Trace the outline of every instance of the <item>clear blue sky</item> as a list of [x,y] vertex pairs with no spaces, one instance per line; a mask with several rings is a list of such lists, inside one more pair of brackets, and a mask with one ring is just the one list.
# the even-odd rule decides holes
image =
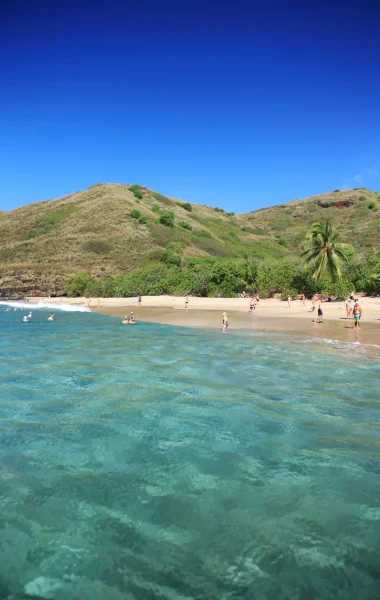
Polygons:
[[363,186],[380,190],[380,6],[375,2],[313,2],[295,0],[288,2],[213,2],[149,0],[130,1],[77,0],[50,1],[3,0],[0,4],[0,208],[5,210],[39,200],[61,196],[99,182],[139,183],[167,195],[242,212],[338,188]]

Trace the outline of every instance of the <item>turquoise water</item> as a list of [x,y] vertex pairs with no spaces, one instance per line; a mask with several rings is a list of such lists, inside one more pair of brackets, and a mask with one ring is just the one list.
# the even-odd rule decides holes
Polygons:
[[46,312],[35,312],[35,322],[23,324],[19,312],[0,313],[0,599],[49,598],[56,600],[159,600],[164,599],[251,600],[378,600],[380,587],[380,440],[379,363],[355,351],[278,338],[277,334],[252,334],[208,332],[142,323],[122,328],[118,320],[89,314],[58,313],[55,323],[46,322]]

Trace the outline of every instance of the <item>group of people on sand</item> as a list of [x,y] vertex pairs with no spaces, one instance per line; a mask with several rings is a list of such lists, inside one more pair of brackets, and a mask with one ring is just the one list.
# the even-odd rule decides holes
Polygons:
[[[360,321],[362,314],[362,308],[359,303],[358,299],[352,295],[347,299],[346,304],[347,320],[354,319],[354,328],[360,329]],[[316,323],[323,323],[323,312],[321,304],[323,301],[317,293],[311,300],[312,304],[311,310],[308,312],[313,312],[317,307],[317,311],[318,317]],[[304,305],[306,306],[305,301],[305,296],[306,295],[302,294],[301,299]],[[324,301],[331,301],[330,297],[329,299]]]
[[360,321],[362,313],[362,308],[359,303],[357,298],[354,298],[352,294],[346,301],[346,306],[347,320],[354,319],[354,328],[360,329]]
[[[89,298],[87,302],[87,307],[89,308],[91,307],[92,299],[93,298]],[[99,308],[101,304],[101,299],[99,296],[97,299],[97,307]]]
[[122,323],[123,325],[127,325],[134,324],[136,321],[137,320],[135,315],[134,314],[132,310],[130,314],[131,315],[126,315],[123,320]]
[[259,304],[260,300],[259,295],[252,295],[250,299],[250,304],[249,309],[250,307],[250,312],[255,311],[258,304]]

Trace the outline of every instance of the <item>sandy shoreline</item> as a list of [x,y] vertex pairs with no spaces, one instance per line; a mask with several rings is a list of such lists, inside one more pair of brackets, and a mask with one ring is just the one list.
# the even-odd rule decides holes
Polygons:
[[293,334],[351,342],[359,341],[365,344],[380,345],[380,298],[360,298],[363,314],[360,331],[353,329],[353,320],[346,320],[345,302],[323,302],[324,321],[321,325],[315,322],[316,314],[311,312],[311,302],[307,300],[305,308],[299,300],[292,301],[290,309],[287,303],[278,299],[261,299],[257,310],[251,313],[249,309],[249,299],[235,298],[203,298],[189,297],[189,309],[185,311],[184,298],[168,296],[143,297],[141,305],[139,305],[136,298],[101,298],[99,307],[97,298],[29,298],[30,302],[46,301],[53,304],[62,302],[67,304],[87,306],[90,300],[91,311],[116,317],[123,317],[132,310],[139,320],[186,327],[221,328],[222,312],[227,311],[231,330],[237,329],[276,331]]

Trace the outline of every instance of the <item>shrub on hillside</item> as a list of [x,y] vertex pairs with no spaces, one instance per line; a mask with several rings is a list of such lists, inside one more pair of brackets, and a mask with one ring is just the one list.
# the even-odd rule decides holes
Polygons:
[[243,226],[241,227],[241,231],[246,232],[247,231],[247,227]]
[[170,211],[166,211],[161,215],[159,219],[159,223],[167,227],[169,227],[173,228],[174,226],[174,213]]
[[368,205],[368,209],[373,210],[376,206],[375,202],[371,201]]
[[287,240],[285,238],[281,237],[279,237],[278,240],[279,245],[286,247],[287,247]]
[[176,204],[185,210],[189,212],[192,212],[192,205],[190,203],[186,203],[178,202]]
[[106,241],[100,240],[90,240],[86,242],[85,242],[82,247],[84,251],[88,252],[92,252],[99,255],[104,255],[108,253],[111,249],[111,248],[110,244]]
[[181,264],[181,257],[170,249],[165,249],[161,254],[161,261],[167,264],[180,266]]
[[235,212],[227,212],[227,214],[226,212],[227,216],[235,216]]
[[139,223],[141,224],[145,224],[147,223],[147,219],[146,215],[140,215],[138,219]]
[[334,192],[335,193],[340,192],[340,190],[339,189],[335,189]]
[[183,253],[183,249],[182,245],[178,242],[172,241],[167,244],[166,248],[178,254],[178,255],[182,255]]
[[178,224],[179,226],[183,228],[191,231],[192,229],[192,225],[189,223],[184,221],[180,221]]
[[216,213],[217,212],[225,213],[225,210],[218,207],[216,207],[213,209]]
[[136,210],[137,209],[133,209],[129,212],[129,216],[133,219],[139,220],[137,219],[139,219],[141,215],[140,211]]
[[129,189],[133,194],[136,198],[141,199],[143,198],[143,195],[141,186],[137,184],[132,184],[134,185],[129,186]]

